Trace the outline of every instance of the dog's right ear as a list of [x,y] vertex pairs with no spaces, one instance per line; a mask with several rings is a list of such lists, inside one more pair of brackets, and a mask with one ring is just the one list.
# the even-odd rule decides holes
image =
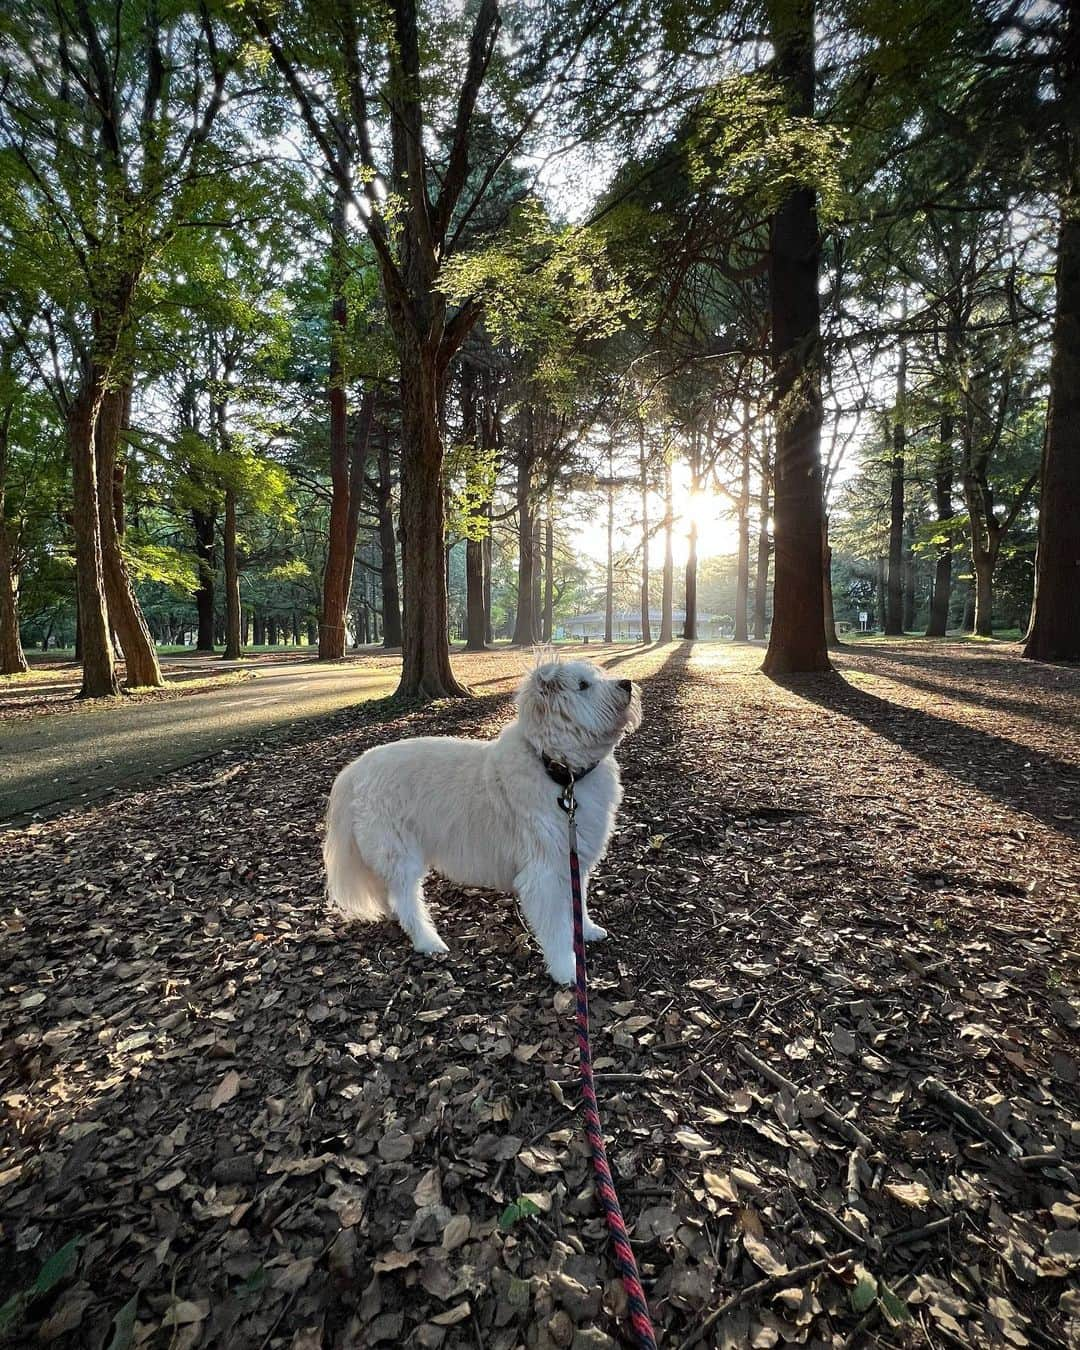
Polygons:
[[537,691],[542,697],[547,697],[556,692],[561,686],[561,672],[557,663],[549,661],[535,667],[532,677]]

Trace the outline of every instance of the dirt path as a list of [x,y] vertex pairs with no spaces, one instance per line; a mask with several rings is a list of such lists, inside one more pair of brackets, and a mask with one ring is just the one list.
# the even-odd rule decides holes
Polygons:
[[[0,689],[0,823],[26,824],[34,816],[77,801],[90,802],[114,788],[138,786],[169,770],[196,763],[218,750],[277,737],[301,722],[392,693],[397,683],[401,659],[395,655],[372,654],[324,665],[308,657],[270,657],[229,665],[209,659],[185,658],[164,662],[169,678],[179,682],[163,696],[141,695],[114,703],[80,704],[72,699],[78,685],[59,671],[47,680]],[[466,680],[476,679],[481,690],[492,677],[514,679],[527,659],[519,652],[505,651],[478,658],[459,653],[454,662]],[[187,683],[222,673],[223,683],[192,689]]]
[[[759,652],[704,645],[608,657],[621,674],[645,680],[646,725],[622,750],[627,792],[618,835],[592,895],[611,936],[591,962],[596,1064],[613,1162],[663,1344],[725,1345],[1074,1346],[1080,1334],[1080,1151],[1077,801],[1080,797],[1080,672],[1028,666],[1010,655],[898,646],[844,655],[847,683],[803,679],[781,687],[752,671]],[[440,730],[489,735],[509,714],[507,672],[495,669],[486,699],[379,724],[362,707],[295,728],[258,755],[203,766],[197,783],[179,779],[0,838],[0,870],[16,901],[4,912],[4,1101],[12,1131],[0,1169],[0,1221],[10,1245],[0,1297],[30,1287],[46,1257],[69,1245],[57,1286],[18,1306],[19,1337],[74,1347],[107,1343],[111,1319],[131,1317],[137,1345],[599,1349],[618,1342],[620,1304],[578,1122],[570,996],[551,987],[510,903],[435,883],[430,891],[451,956],[425,962],[391,928],[345,929],[321,906],[317,828],[331,776],[350,756],[388,736]]]

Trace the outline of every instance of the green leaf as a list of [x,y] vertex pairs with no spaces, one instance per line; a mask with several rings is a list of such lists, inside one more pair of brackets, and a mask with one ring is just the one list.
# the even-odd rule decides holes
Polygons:
[[260,1292],[266,1285],[268,1279],[266,1269],[260,1264],[249,1276],[240,1287],[239,1292],[242,1297]]
[[526,1197],[522,1197],[517,1201],[506,1206],[499,1219],[499,1229],[504,1233],[510,1231],[521,1219],[541,1213],[540,1208],[533,1202]]
[[895,1326],[913,1323],[913,1318],[908,1308],[906,1301],[882,1283],[879,1292],[879,1300],[882,1311],[889,1323]]
[[78,1262],[78,1247],[82,1240],[81,1236],[72,1239],[49,1258],[42,1267],[36,1280],[29,1293],[31,1298],[46,1294],[73,1272]]
[[864,1267],[856,1266],[857,1281],[850,1293],[850,1299],[853,1310],[860,1314],[868,1310],[877,1296],[878,1290],[877,1279]]
[[128,1350],[133,1342],[137,1308],[139,1296],[137,1292],[122,1306],[113,1319],[113,1334],[105,1350]]

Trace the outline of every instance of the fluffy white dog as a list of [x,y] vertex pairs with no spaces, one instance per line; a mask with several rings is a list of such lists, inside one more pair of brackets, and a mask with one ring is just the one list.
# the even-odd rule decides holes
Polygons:
[[[445,737],[410,738],[371,749],[340,772],[330,794],[324,852],[330,900],[350,918],[369,921],[393,916],[409,936],[418,952],[446,953],[422,895],[422,880],[431,868],[458,884],[514,892],[543,951],[552,978],[570,984],[575,975],[566,816],[557,801],[571,772],[575,778],[577,837],[583,884],[605,852],[623,790],[613,751],[623,736],[641,724],[640,698],[631,680],[606,678],[592,662],[545,662],[534,669],[517,691],[517,718],[492,742]],[[608,936],[584,910],[584,936],[589,941]]]

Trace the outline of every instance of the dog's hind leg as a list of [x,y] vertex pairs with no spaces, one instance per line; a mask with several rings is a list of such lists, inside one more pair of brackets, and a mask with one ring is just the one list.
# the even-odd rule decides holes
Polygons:
[[398,858],[389,871],[387,878],[387,894],[390,911],[410,938],[416,951],[427,954],[447,953],[448,948],[436,931],[422,892],[423,866],[405,858]]
[[562,984],[574,983],[575,965],[569,885],[561,870],[537,863],[526,867],[515,879],[515,890],[526,918],[543,951],[549,972],[555,981]]

